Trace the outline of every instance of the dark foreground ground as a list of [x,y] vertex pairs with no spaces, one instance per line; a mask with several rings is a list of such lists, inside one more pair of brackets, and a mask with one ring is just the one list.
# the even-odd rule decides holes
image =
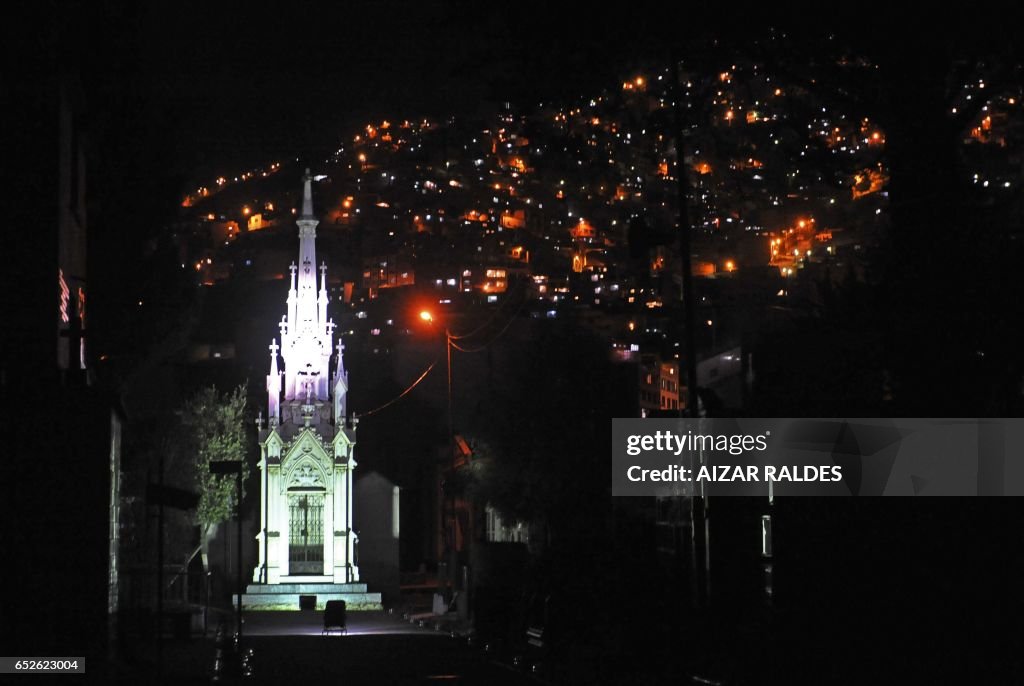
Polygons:
[[[787,684],[923,684],[1024,683],[1024,652],[1017,620],[1020,608],[1011,601],[1000,607],[956,603],[953,595],[922,606],[898,605],[888,611],[856,612],[850,608],[859,601],[848,596],[810,611],[764,610],[759,616],[720,608],[712,612],[695,612],[677,629],[630,618],[610,635],[606,622],[592,627],[601,636],[576,634],[545,659],[538,676],[512,665],[517,648],[492,642],[488,651],[482,638],[473,642],[381,612],[349,613],[347,635],[322,635],[322,612],[253,613],[246,616],[243,649],[253,649],[253,677],[248,679],[226,678],[219,683],[274,684],[312,683],[351,684],[556,684],[563,686],[599,684]],[[58,682],[132,684],[211,684],[217,650],[212,634],[185,639],[164,638],[162,661],[155,643],[134,640],[111,671],[92,661],[85,677],[37,678],[38,683]]]
[[[483,651],[469,647],[465,640],[419,627],[380,612],[349,613],[347,635],[321,635],[322,612],[274,612],[246,615],[243,647],[253,649],[254,678],[242,680],[227,679],[224,683],[267,684],[277,685],[296,683],[357,685],[368,684],[491,684],[497,685],[538,683],[527,675],[503,665]],[[110,677],[112,684],[209,684],[213,675],[216,649],[211,637],[186,640],[164,639],[162,669],[155,647],[147,647]]]

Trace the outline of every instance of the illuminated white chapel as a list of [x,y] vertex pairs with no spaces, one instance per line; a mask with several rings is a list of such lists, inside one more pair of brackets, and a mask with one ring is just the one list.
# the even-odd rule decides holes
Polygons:
[[335,323],[328,317],[327,264],[317,267],[315,239],[318,220],[313,213],[312,179],[307,168],[304,180],[302,211],[297,220],[299,239],[299,262],[291,264],[285,314],[280,321],[280,345],[275,338],[269,346],[271,360],[266,382],[268,401],[266,425],[259,421],[261,518],[258,539],[259,556],[253,579],[241,601],[250,609],[299,609],[300,595],[321,609],[327,600],[345,600],[350,609],[380,607],[380,593],[368,593],[366,584],[360,582],[357,535],[353,526],[353,476],[355,468],[356,420],[347,415],[348,375],[343,361],[344,346],[340,339],[334,346]]

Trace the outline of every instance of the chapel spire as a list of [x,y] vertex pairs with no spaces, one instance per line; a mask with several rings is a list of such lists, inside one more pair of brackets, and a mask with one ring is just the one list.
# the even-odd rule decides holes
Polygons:
[[[314,213],[311,188],[313,179],[308,168],[303,177],[304,182],[302,212],[296,221],[299,238],[299,260],[290,266],[290,281],[287,299],[286,315],[279,324],[281,335],[280,353],[283,360],[283,400],[280,409],[289,401],[302,400],[307,397],[314,402],[328,401],[332,391],[330,371],[335,325],[327,316],[329,297],[327,286],[326,263],[319,266],[320,278],[317,278],[316,246],[316,228],[319,222]],[[268,394],[276,385],[276,353],[268,380]],[[277,414],[271,406],[271,414]],[[335,421],[341,417],[335,413]]]
[[298,325],[301,326],[315,317],[316,311],[317,284],[316,273],[317,264],[315,247],[316,229],[319,222],[313,212],[311,185],[312,177],[308,168],[303,176],[304,186],[302,212],[296,222],[299,228],[298,294],[299,300]]

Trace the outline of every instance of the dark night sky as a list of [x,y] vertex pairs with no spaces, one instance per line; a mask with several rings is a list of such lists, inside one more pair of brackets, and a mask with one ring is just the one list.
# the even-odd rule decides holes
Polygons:
[[[244,162],[254,164],[279,153],[303,153],[310,145],[321,146],[344,133],[345,125],[371,116],[464,113],[472,111],[481,99],[535,101],[593,91],[612,82],[636,64],[666,56],[668,40],[713,35],[742,44],[748,35],[763,35],[768,25],[788,27],[812,43],[832,29],[866,42],[904,35],[911,46],[920,39],[948,42],[947,28],[924,27],[924,17],[891,14],[892,10],[818,2],[798,9],[762,8],[755,13],[739,4],[695,3],[628,3],[615,12],[584,4],[447,2],[425,3],[359,0],[345,3],[146,4],[133,8],[134,3],[89,5],[81,37],[92,86],[91,111],[140,155],[158,155],[174,174],[194,174],[197,167]],[[992,40],[1003,23],[982,18],[977,35]]]
[[158,155],[175,173],[192,175],[202,166],[238,163],[255,164],[280,153],[303,154],[311,145],[319,147],[341,137],[347,126],[371,116],[405,116],[471,113],[483,99],[529,102],[593,91],[657,48],[649,33],[659,26],[654,14],[638,12],[622,24],[604,18],[588,27],[569,24],[570,17],[549,11],[535,15],[526,4],[485,11],[476,3],[429,4],[385,2],[354,2],[298,11],[294,5],[202,8],[198,11],[132,10],[96,23],[97,32],[120,28],[109,44],[104,46],[92,71],[104,118],[118,137],[136,126],[127,144],[137,146],[140,155]]
[[577,7],[558,9],[527,3],[484,8],[482,2],[422,3],[357,1],[343,3],[252,5],[197,4],[192,7],[159,3],[139,7],[115,3],[80,4],[54,3],[49,20],[62,27],[85,83],[93,158],[91,170],[92,216],[104,224],[123,223],[135,227],[157,215],[168,217],[181,193],[195,181],[288,156],[319,156],[368,118],[467,115],[506,99],[525,104],[595,92],[635,65],[666,55],[664,15],[635,9],[619,15],[604,14],[579,24],[591,11]]
[[[772,26],[788,27],[812,43],[833,29],[866,41],[902,36],[948,41],[947,28],[923,28],[923,17],[874,8],[815,3],[809,9],[760,6],[756,13],[736,3],[628,3],[616,11],[575,3],[404,2],[359,0],[341,3],[185,3],[81,3],[81,19],[61,8],[54,12],[80,40],[94,119],[141,156],[156,156],[176,174],[192,174],[205,165],[263,162],[269,156],[323,145],[344,133],[345,125],[369,116],[470,113],[482,98],[531,102],[592,91],[608,84],[636,64],[667,56],[668,41],[710,35],[740,43]],[[982,21],[978,35],[987,38],[1006,24]]]
[[909,10],[820,2],[782,8],[760,3],[755,11],[738,3],[627,3],[614,10],[576,3],[526,2],[495,4],[464,1],[439,3],[356,0],[342,3],[122,3],[53,2],[43,7],[45,18],[23,24],[22,39],[29,51],[55,33],[76,63],[84,80],[91,146],[90,211],[94,228],[119,234],[173,216],[176,200],[197,180],[289,156],[318,157],[368,118],[465,115],[507,99],[525,105],[597,92],[640,65],[667,61],[670,44],[681,45],[684,55],[696,39],[718,38],[726,45],[744,45],[753,37],[764,38],[770,25],[788,30],[796,47],[810,51],[832,31],[867,52],[896,54],[925,45],[928,50],[955,51],[962,42],[1016,42],[1014,22],[995,5],[965,17],[949,16],[941,27]]

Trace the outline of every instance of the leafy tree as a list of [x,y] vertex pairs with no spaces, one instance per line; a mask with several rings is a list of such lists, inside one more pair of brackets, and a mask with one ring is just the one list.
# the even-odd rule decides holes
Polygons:
[[245,456],[249,448],[246,421],[246,387],[243,383],[231,392],[222,394],[213,386],[201,389],[186,402],[181,413],[185,454],[191,457],[192,472],[200,499],[195,515],[197,523],[205,529],[229,518],[234,514],[237,487],[234,479],[210,473],[209,465],[211,461],[241,461],[243,487],[250,471]]
[[478,406],[468,428],[480,466],[472,473],[471,494],[490,504],[508,518],[525,522],[546,532],[553,539],[584,539],[604,531],[603,523],[610,509],[607,457],[616,388],[606,348],[574,322],[536,322],[530,332],[531,348],[508,348],[507,354],[495,353],[494,381],[488,398]]

